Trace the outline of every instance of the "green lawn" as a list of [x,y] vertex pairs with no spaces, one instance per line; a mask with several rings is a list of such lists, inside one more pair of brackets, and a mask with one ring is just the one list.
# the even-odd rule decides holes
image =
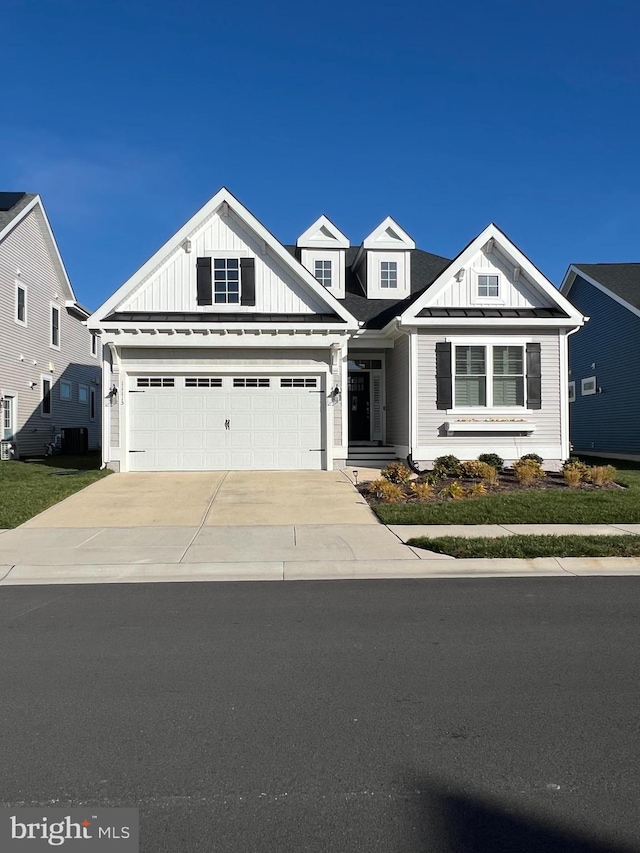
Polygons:
[[[631,463],[619,463],[625,468],[619,468],[615,480],[629,488],[613,490],[536,490],[498,494],[464,500],[430,504],[380,504],[372,508],[384,524],[455,524],[522,523],[640,523],[640,470]],[[589,464],[600,464],[594,460],[589,460]]]
[[443,537],[437,538],[420,537],[409,540],[406,544],[459,558],[523,558],[546,557],[605,557],[609,556],[630,557],[640,557],[640,536],[626,535],[601,536],[595,535],[588,536],[570,535],[566,536],[544,535],[514,535],[494,538]]
[[47,508],[99,479],[107,476],[112,472],[98,470],[101,462],[99,454],[56,456],[36,462],[0,462],[0,528],[12,528],[17,526]]

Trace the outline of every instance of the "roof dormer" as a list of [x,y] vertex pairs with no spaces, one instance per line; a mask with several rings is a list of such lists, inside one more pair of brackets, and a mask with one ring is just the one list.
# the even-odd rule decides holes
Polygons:
[[350,245],[349,239],[323,214],[297,239],[297,246],[301,251],[301,264],[314,275],[318,281],[338,298],[343,298],[345,294],[345,268],[346,250]]
[[415,241],[391,217],[387,218],[365,238],[354,263],[354,268],[369,299],[403,299],[411,293],[411,250],[415,249]]

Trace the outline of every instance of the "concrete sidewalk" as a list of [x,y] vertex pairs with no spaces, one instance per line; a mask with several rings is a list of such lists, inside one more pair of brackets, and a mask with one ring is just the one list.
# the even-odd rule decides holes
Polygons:
[[490,538],[515,535],[627,535],[631,534],[640,535],[640,524],[628,523],[614,524],[496,524],[474,525],[389,525],[389,529],[403,542],[420,537],[436,538],[443,537]]

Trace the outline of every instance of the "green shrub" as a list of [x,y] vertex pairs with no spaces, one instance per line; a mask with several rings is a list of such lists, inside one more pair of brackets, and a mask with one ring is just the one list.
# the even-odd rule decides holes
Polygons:
[[460,461],[458,458],[453,455],[445,455],[439,457],[434,460],[433,471],[437,476],[458,476]]
[[405,498],[405,494],[400,485],[393,483],[386,479],[382,478],[369,482],[368,491],[376,496],[382,503],[397,503],[401,501]]
[[405,484],[409,482],[412,476],[411,470],[400,461],[389,463],[381,472],[381,476],[392,483],[399,484]]
[[479,455],[478,460],[487,464],[491,466],[496,469],[496,471],[500,472],[504,466],[504,460],[498,455],[494,453],[486,453]]
[[497,472],[495,468],[487,463],[479,460],[475,460],[461,463],[460,468],[460,475],[469,479],[484,480],[491,482],[495,481]]
[[538,463],[541,467],[544,461],[542,457],[537,454],[533,453],[529,453],[522,456],[519,461],[522,462],[529,461],[533,461]]

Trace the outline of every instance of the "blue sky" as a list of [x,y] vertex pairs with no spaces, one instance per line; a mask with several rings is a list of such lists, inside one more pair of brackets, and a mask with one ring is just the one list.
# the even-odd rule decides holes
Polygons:
[[570,262],[640,261],[640,65],[637,48],[640,8],[632,2],[606,6],[601,0],[514,2],[371,2],[326,0],[322,3],[190,0],[2,0],[3,100],[0,140],[0,188],[41,193],[78,298],[94,309],[224,184],[283,242],[291,242],[324,212],[357,244],[387,215],[392,215],[425,250],[452,257],[490,221],[495,221],[557,285]]

